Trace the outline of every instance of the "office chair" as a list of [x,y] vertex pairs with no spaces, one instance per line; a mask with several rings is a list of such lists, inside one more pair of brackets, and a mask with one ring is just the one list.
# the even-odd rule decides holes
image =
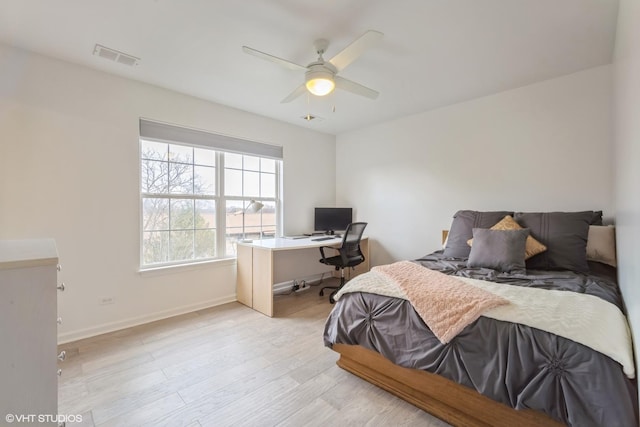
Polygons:
[[[349,224],[343,236],[342,244],[339,248],[328,246],[319,247],[322,258],[318,261],[324,264],[334,266],[336,271],[341,270],[341,280],[339,286],[329,286],[321,288],[319,295],[323,297],[325,289],[334,289],[329,299],[332,304],[335,302],[334,297],[337,292],[344,286],[345,280],[344,269],[350,267],[354,267],[366,261],[360,247],[360,242],[367,223],[363,222],[358,222]],[[337,250],[340,254],[330,257],[326,257],[324,251],[325,248]]]

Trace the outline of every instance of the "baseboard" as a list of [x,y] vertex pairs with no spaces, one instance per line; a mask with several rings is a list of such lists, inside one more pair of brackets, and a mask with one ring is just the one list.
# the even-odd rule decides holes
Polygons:
[[228,296],[214,299],[194,304],[177,307],[171,309],[108,323],[80,330],[66,332],[58,335],[58,345],[92,337],[103,334],[168,318],[236,301],[236,294]]

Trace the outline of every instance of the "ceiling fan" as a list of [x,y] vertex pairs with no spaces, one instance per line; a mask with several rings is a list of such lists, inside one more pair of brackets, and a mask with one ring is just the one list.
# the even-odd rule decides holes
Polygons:
[[241,47],[245,53],[279,64],[291,70],[305,72],[305,82],[280,102],[288,103],[300,96],[307,90],[314,95],[323,96],[332,92],[336,87],[374,100],[380,94],[374,90],[342,77],[337,74],[358,58],[362,53],[381,39],[384,34],[370,29],[333,57],[327,61],[322,57],[330,43],[325,39],[319,39],[314,42],[314,46],[318,55],[318,59],[305,66],[274,56],[246,46]]

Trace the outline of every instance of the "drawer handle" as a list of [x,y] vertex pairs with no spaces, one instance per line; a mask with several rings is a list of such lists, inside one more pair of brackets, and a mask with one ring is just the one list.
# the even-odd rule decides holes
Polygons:
[[66,357],[66,351],[63,350],[58,354],[57,359],[61,361],[65,361]]
[[62,292],[66,291],[65,290],[65,287],[64,282],[62,283],[61,284],[57,286],[57,289]]
[[58,317],[57,320],[57,324],[60,325],[61,325],[63,321],[62,318],[63,317]]
[[61,264],[57,264],[57,268],[56,266],[58,272],[60,272],[62,268]]
[[60,376],[62,375],[62,369],[58,369],[57,371],[57,375]]

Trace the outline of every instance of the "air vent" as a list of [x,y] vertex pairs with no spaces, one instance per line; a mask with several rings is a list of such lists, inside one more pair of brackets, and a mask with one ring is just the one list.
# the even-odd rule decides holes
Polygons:
[[94,48],[93,54],[105,59],[129,66],[139,65],[140,58],[138,58],[128,54],[97,44],[96,44]]

